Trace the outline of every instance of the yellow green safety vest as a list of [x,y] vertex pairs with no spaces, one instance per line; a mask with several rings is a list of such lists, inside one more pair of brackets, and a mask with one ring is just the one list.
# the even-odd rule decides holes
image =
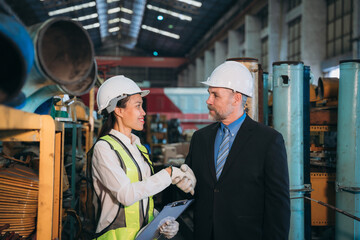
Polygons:
[[[116,217],[111,224],[99,233],[96,239],[103,240],[133,240],[140,229],[141,228],[153,220],[154,203],[151,195],[148,199],[148,209],[146,217],[143,212],[143,199],[129,206],[124,206],[119,203],[119,210]],[[116,153],[119,158],[121,167],[122,167],[132,183],[142,181],[142,177],[140,169],[136,161],[123,143],[116,137],[110,134],[100,138],[100,140],[106,141]],[[149,165],[151,169],[151,173],[154,174],[154,172],[150,158],[146,148],[142,145],[137,145],[138,148],[142,155]]]

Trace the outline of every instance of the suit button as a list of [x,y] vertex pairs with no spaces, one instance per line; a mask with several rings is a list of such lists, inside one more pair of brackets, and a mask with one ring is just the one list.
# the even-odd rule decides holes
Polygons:
[[216,193],[220,192],[219,191],[219,189],[215,188],[214,191]]

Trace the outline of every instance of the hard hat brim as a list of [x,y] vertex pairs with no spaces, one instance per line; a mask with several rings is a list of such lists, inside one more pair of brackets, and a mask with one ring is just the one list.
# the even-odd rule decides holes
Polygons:
[[[140,92],[129,95],[126,94],[122,96],[120,96],[111,100],[110,101],[108,105],[105,109],[110,113],[115,110],[117,102],[127,97],[128,96],[139,94],[140,94],[141,97],[145,97],[146,96],[150,93],[150,90],[143,90]],[[99,115],[104,110],[102,109],[98,111]]]
[[140,93],[141,97],[143,97],[147,96],[150,92],[150,90],[142,90]]

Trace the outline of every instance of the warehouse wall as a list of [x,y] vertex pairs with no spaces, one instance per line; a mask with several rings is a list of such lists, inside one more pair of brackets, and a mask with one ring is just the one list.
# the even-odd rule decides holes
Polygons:
[[[344,51],[327,57],[327,35],[329,31],[327,23],[327,0],[314,1],[310,0],[295,1],[273,0],[266,0],[264,1],[252,1],[256,4],[250,4],[245,13],[240,11],[238,15],[233,17],[234,21],[225,25],[223,22],[219,21],[225,27],[232,25],[225,33],[221,32],[212,38],[204,39],[201,42],[210,42],[203,51],[197,45],[194,49],[199,48],[200,50],[194,53],[194,59],[189,61],[197,68],[197,64],[203,64],[197,71],[204,71],[204,74],[198,74],[194,77],[182,73],[189,70],[189,66],[183,68],[178,75],[178,81],[183,76],[182,86],[198,86],[200,82],[205,80],[218,65],[230,57],[251,57],[259,59],[259,63],[263,65],[263,70],[272,73],[272,63],[276,61],[287,61],[292,60],[299,61],[303,61],[305,65],[310,66],[315,79],[322,77],[339,64],[339,60],[357,58],[359,58],[360,54],[359,34],[360,34],[360,5],[359,1],[353,0],[339,0],[344,9],[346,5],[352,2],[352,21],[351,25],[352,37],[352,49],[348,51]],[[343,27],[348,22],[343,20]],[[227,15],[223,15],[225,19],[228,19]],[[338,8],[339,4],[334,7]]]

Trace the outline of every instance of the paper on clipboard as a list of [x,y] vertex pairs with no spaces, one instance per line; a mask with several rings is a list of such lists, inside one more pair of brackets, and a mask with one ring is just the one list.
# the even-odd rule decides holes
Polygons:
[[163,223],[165,218],[173,218],[175,219],[180,216],[183,211],[193,202],[193,198],[189,200],[182,200],[171,203],[165,206],[162,210],[144,229],[135,239],[136,240],[148,240],[152,239],[157,238],[159,234],[158,229]]

